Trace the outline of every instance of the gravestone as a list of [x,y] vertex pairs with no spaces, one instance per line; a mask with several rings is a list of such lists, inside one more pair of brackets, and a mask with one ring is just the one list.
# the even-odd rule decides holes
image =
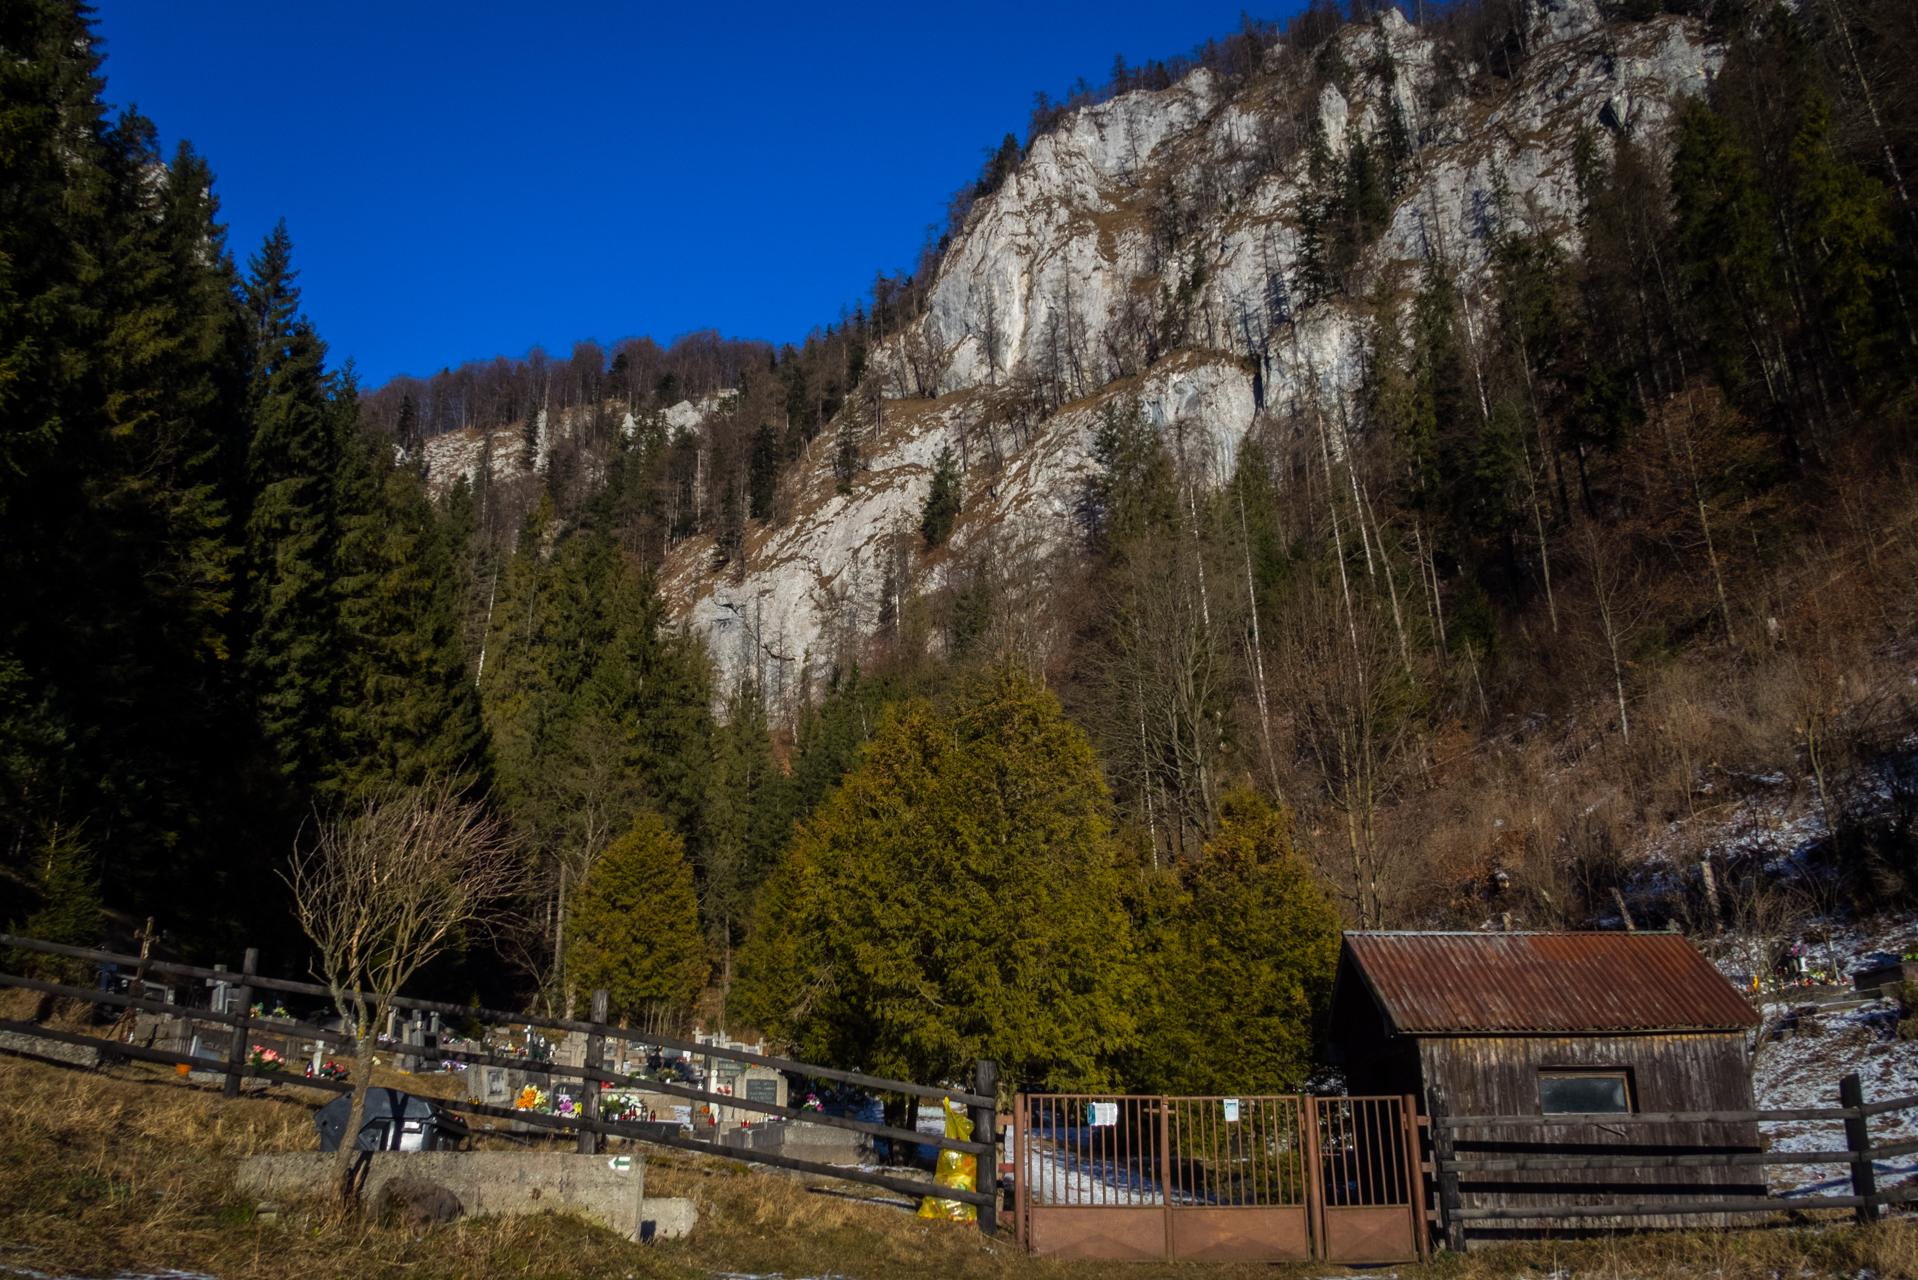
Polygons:
[[583,1067],[585,1063],[587,1036],[583,1033],[568,1031],[554,1048],[553,1060],[556,1064],[571,1067]]

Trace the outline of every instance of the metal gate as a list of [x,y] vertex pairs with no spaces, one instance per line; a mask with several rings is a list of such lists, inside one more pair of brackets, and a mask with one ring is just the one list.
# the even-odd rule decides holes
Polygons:
[[1099,1259],[1396,1261],[1420,1256],[1423,1197],[1404,1099],[1312,1099],[1299,1096],[1187,1097],[1094,1095],[1020,1095],[1012,1132],[1017,1231],[1031,1253],[1066,1258]]
[[1426,1253],[1423,1183],[1410,1097],[1323,1097],[1314,1099],[1317,1184],[1314,1198],[1318,1221],[1314,1224],[1322,1258],[1328,1261],[1366,1264],[1406,1260]]

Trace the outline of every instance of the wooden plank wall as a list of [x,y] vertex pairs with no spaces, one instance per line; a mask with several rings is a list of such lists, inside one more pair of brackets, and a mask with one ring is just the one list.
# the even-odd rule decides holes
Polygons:
[[[1628,1069],[1633,1077],[1635,1111],[1746,1111],[1754,1108],[1744,1035],[1733,1033],[1585,1036],[1421,1037],[1418,1051],[1426,1087],[1440,1089],[1453,1116],[1542,1114],[1538,1082],[1542,1070],[1569,1068]],[[1762,1171],[1754,1167],[1681,1169],[1516,1171],[1461,1176],[1461,1208],[1521,1207],[1563,1202],[1571,1193],[1582,1202],[1605,1203],[1661,1197],[1714,1200],[1766,1193]],[[1491,1154],[1542,1155],[1744,1152],[1760,1149],[1756,1122],[1615,1127],[1552,1125],[1538,1128],[1461,1128],[1455,1131],[1457,1153],[1462,1160]],[[1517,1224],[1472,1223],[1473,1236],[1590,1231],[1591,1221],[1539,1219]],[[1646,1216],[1605,1220],[1605,1228],[1701,1226],[1715,1219]]]

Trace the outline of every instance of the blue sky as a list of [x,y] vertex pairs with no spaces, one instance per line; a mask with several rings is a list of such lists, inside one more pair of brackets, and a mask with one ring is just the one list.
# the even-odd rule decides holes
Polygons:
[[[1238,26],[1240,3],[980,2],[967,5],[801,6],[327,0],[326,4],[226,0],[95,0],[106,52],[107,98],[154,118],[168,147],[187,137],[214,167],[232,246],[242,261],[281,216],[289,222],[306,305],[337,359],[354,356],[369,387],[399,373],[426,375],[464,360],[647,333],[659,340],[710,326],[729,336],[793,340],[863,292],[876,268],[909,269],[927,224],[943,216],[945,195],[979,169],[982,148],[1024,127],[1035,89],[1057,95],[1079,76],[1102,82],[1116,52],[1133,62],[1180,53]],[[1279,20],[1302,5],[1287,0],[1254,16]]]

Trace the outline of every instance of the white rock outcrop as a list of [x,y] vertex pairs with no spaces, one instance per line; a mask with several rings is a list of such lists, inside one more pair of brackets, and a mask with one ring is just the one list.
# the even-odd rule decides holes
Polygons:
[[[1395,117],[1413,144],[1405,190],[1361,270],[1410,294],[1431,262],[1460,275],[1468,309],[1502,222],[1574,239],[1578,196],[1570,153],[1581,129],[1607,141],[1620,128],[1654,141],[1680,101],[1705,89],[1721,55],[1688,19],[1607,25],[1591,0],[1535,2],[1531,54],[1513,86],[1494,102],[1464,94],[1427,113],[1438,62],[1436,42],[1390,9],[1373,25],[1348,27],[1336,38],[1348,74],[1322,88],[1264,81],[1228,97],[1204,70],[1161,92],[1132,92],[1083,110],[1037,142],[1001,190],[980,202],[945,257],[926,312],[909,340],[936,354],[938,398],[887,402],[888,428],[867,446],[867,470],[842,494],[829,465],[830,428],[799,468],[794,518],[779,528],[751,530],[744,564],[715,569],[710,540],[680,544],[666,587],[693,626],[708,636],[725,679],[760,678],[776,693],[804,686],[851,634],[880,617],[889,540],[916,528],[936,454],[965,428],[977,433],[1011,382],[1059,376],[1062,349],[1079,363],[1064,409],[1027,432],[1003,432],[1002,471],[971,476],[952,556],[986,535],[1040,548],[1070,535],[1100,406],[1116,394],[1138,394],[1201,478],[1223,479],[1260,402],[1278,410],[1352,391],[1365,367],[1370,320],[1348,302],[1297,303],[1302,212],[1313,193],[1307,146],[1266,170],[1269,135],[1304,92],[1327,154],[1337,160],[1363,139],[1376,146]],[[1112,353],[1129,305],[1160,304],[1184,289],[1189,300],[1182,350],[1127,370]],[[1154,220],[1154,202],[1185,198],[1205,182],[1216,185],[1206,213],[1170,247]],[[904,366],[899,339],[874,356],[875,377]]]

